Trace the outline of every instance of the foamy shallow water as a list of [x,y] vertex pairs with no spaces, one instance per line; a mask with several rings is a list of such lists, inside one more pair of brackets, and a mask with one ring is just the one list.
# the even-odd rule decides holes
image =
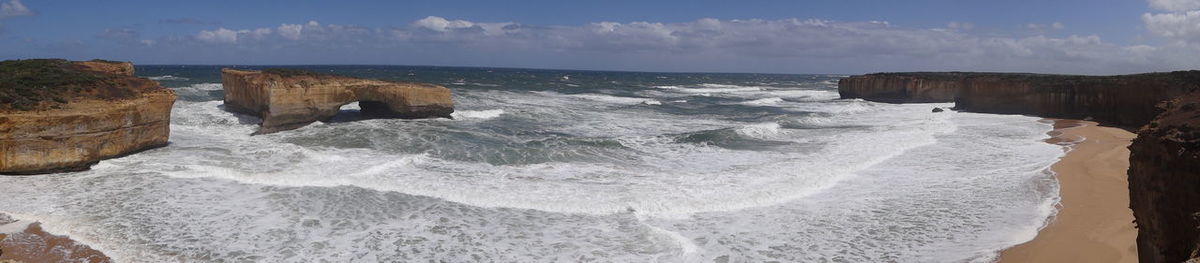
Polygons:
[[[318,123],[298,130],[251,137],[256,118],[225,113],[218,98],[207,98],[220,84],[198,83],[175,88],[191,97],[175,104],[170,146],[100,163],[91,171],[48,176],[0,177],[0,192],[7,193],[0,210],[22,219],[42,221],[47,231],[70,235],[124,262],[202,261],[212,260],[285,262],[336,261],[532,261],[669,262],[848,261],[946,262],[989,261],[997,250],[1032,238],[1057,201],[1057,183],[1047,169],[1062,153],[1061,147],[1040,142],[1052,127],[1031,117],[928,111],[948,104],[881,104],[855,100],[839,100],[825,79],[815,80],[808,86],[766,85],[762,83],[646,85],[614,90],[522,90],[482,85],[480,89],[455,88],[455,120],[354,120],[354,106],[347,106],[346,122]],[[571,81],[586,81],[586,76],[571,75]]]

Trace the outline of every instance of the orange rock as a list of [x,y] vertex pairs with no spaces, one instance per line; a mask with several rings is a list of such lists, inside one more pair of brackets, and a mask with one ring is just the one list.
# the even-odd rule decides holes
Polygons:
[[85,245],[78,243],[66,236],[53,235],[42,230],[39,223],[32,223],[24,231],[10,235],[0,234],[0,262],[8,261],[15,262],[76,262],[99,263],[113,262],[104,254]]
[[363,114],[385,117],[409,118],[449,117],[454,110],[450,90],[444,87],[430,84],[361,79],[341,76],[316,74],[293,74],[287,76],[259,71],[228,69],[222,69],[222,79],[225,96],[225,110],[257,116],[264,120],[256,134],[263,134],[299,128],[316,121],[326,121],[334,117],[342,106],[356,101],[360,102]]
[[[27,111],[13,110],[0,111],[0,174],[30,174],[85,170],[100,160],[124,155],[147,149],[166,145],[169,137],[170,111],[176,97],[173,91],[162,87],[156,82],[141,78],[132,77],[132,65],[128,63],[89,62],[72,62],[80,66],[80,70],[124,76],[117,81],[127,85],[119,87],[106,87],[83,92],[60,107]],[[126,93],[133,96],[110,96],[113,92]]]

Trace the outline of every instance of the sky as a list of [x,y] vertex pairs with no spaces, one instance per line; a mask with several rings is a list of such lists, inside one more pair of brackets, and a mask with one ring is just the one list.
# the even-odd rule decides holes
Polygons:
[[725,72],[851,74],[888,71],[983,71],[1093,74],[1111,74],[1200,69],[1200,0],[946,0],[874,1],[856,0],[824,1],[721,0],[673,1],[550,1],[542,0],[520,1],[146,1],[0,0],[0,59],[50,58],[122,60],[142,64],[206,64],[241,65],[330,64],[416,65],[678,72]]

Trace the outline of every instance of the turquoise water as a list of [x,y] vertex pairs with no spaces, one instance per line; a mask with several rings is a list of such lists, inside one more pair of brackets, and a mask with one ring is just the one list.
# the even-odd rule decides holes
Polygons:
[[180,94],[172,114],[171,145],[135,155],[101,162],[90,171],[31,177],[0,177],[0,190],[8,195],[0,210],[22,219],[42,221],[49,231],[70,235],[124,262],[196,261],[339,262],[351,261],[620,262],[852,262],[875,261],[926,262],[989,261],[997,250],[1031,239],[1057,202],[1057,183],[1046,168],[1062,154],[1062,148],[1042,142],[1051,126],[1031,117],[929,111],[949,104],[885,104],[837,98],[835,75],[696,74],[386,66],[307,66],[302,68],[359,77],[435,83],[453,89],[456,108],[453,119],[400,120],[360,118],[356,104],[347,104],[333,121],[268,135],[252,136],[257,118],[223,112],[218,66],[141,66],[137,75],[155,79]]

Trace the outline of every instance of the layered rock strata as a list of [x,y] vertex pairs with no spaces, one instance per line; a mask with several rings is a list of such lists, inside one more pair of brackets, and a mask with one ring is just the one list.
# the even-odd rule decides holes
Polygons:
[[4,61],[2,72],[9,78],[0,83],[0,90],[5,92],[0,105],[0,174],[33,174],[85,170],[100,160],[124,155],[147,149],[166,145],[169,137],[170,111],[176,97],[173,91],[162,87],[156,82],[142,78],[134,77],[132,63],[99,61],[73,62],[62,60],[39,60],[35,61]]
[[1200,71],[1181,71],[1177,72],[1111,76],[1086,76],[1007,73],[978,73],[958,72],[936,73],[883,73],[855,76],[839,81],[839,91],[843,98],[862,98],[868,100],[884,102],[955,102],[958,110],[987,113],[1024,114],[1054,118],[1083,119],[1091,118],[1104,124],[1127,128],[1134,128],[1147,123],[1162,111],[1154,106],[1162,101],[1181,95],[1200,87]]
[[453,107],[450,90],[445,87],[429,84],[362,79],[292,70],[270,70],[258,71],[230,69],[222,69],[222,79],[225,97],[225,110],[257,116],[263,119],[256,135],[294,129],[319,121],[328,121],[337,114],[341,106],[358,101],[364,115],[393,118],[411,118],[450,117]]
[[842,99],[860,98],[879,102],[898,103],[921,103],[952,102],[956,93],[961,86],[961,77],[955,73],[877,73],[864,75],[853,76],[839,80],[839,92]]

